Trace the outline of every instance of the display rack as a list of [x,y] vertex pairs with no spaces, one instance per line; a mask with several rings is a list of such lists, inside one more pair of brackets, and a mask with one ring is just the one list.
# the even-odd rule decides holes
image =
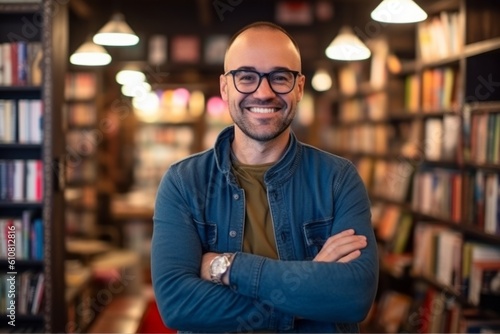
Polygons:
[[[36,1],[0,3],[0,42],[3,48],[10,48],[10,54],[3,53],[2,59],[3,67],[0,86],[0,99],[12,102],[10,124],[4,124],[4,130],[10,131],[10,135],[2,138],[0,158],[5,162],[15,161],[28,166],[30,161],[35,161],[35,167],[13,168],[10,172],[21,171],[11,184],[9,177],[2,178],[2,189],[7,182],[13,192],[0,200],[0,219],[22,222],[16,226],[16,246],[23,247],[24,253],[17,249],[14,261],[2,260],[3,275],[15,276],[16,288],[12,295],[19,309],[4,311],[2,317],[14,323],[2,322],[2,329],[7,330],[40,332],[65,332],[66,316],[59,311],[64,303],[64,246],[63,201],[61,188],[62,160],[64,153],[64,144],[61,140],[61,127],[60,112],[62,105],[66,56],[67,10],[63,3],[43,0]],[[35,114],[26,115],[23,109],[32,110],[31,102],[38,104]],[[34,233],[38,236],[30,240],[20,231]],[[32,131],[39,131],[36,137],[31,138]],[[23,237],[30,241],[22,244]],[[28,120],[36,120],[30,125]]]
[[398,71],[384,64],[388,79],[381,88],[372,86],[373,60],[339,65],[339,89],[328,93],[331,112],[328,126],[320,125],[323,135],[319,141],[325,149],[353,160],[367,186],[372,203],[373,223],[379,243],[381,270],[379,293],[368,327],[383,332],[409,331],[414,332],[467,332],[481,328],[487,330],[498,329],[499,297],[494,291],[488,291],[488,281],[500,271],[500,225],[498,193],[500,127],[500,69],[497,64],[500,54],[500,29],[492,23],[500,19],[500,4],[485,1],[452,0],[436,2],[425,8],[429,16],[427,20],[415,25],[415,59],[402,60]]

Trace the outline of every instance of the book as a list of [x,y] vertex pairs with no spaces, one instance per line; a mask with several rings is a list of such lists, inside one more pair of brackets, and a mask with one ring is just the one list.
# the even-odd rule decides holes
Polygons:
[[380,240],[389,241],[393,238],[399,222],[401,215],[401,208],[396,205],[387,205],[385,208],[381,218],[378,223],[375,227],[377,236]]
[[468,295],[468,301],[473,305],[477,306],[480,304],[482,295],[490,297],[496,296],[499,302],[500,300],[500,259],[498,260],[488,260],[472,262],[470,276]]
[[425,21],[418,24],[417,29],[417,42],[420,52],[421,58],[425,61],[431,61],[448,57],[458,54],[462,49],[464,39],[460,25],[459,13],[455,11],[443,11]]
[[462,256],[462,280],[463,292],[471,304],[478,305],[480,301],[480,295],[481,287],[483,282],[482,271],[483,268],[496,268],[500,263],[500,247],[496,247],[489,245],[469,241],[464,243],[464,246]]
[[12,143],[16,142],[17,134],[17,110],[15,100],[0,100],[0,142],[8,143]]
[[435,253],[436,259],[434,271],[436,280],[445,286],[450,287],[457,291],[459,290],[461,283],[461,274],[462,258],[461,253],[463,240],[461,233],[450,230],[441,230],[436,235],[436,251]]
[[497,173],[488,173],[485,178],[485,190],[484,213],[484,232],[492,234],[496,234],[498,222],[497,223],[498,215],[499,181],[500,181]]
[[37,86],[41,85],[42,70],[41,66],[42,54],[41,42],[36,42],[20,40],[15,42],[8,42],[0,43],[0,85],[7,86],[25,86],[30,85]]
[[37,279],[35,285],[33,300],[31,306],[30,310],[31,314],[39,314],[39,313],[41,309],[45,286],[45,276],[43,272],[41,272],[37,274]]
[[406,319],[411,303],[411,298],[408,296],[392,290],[387,290],[381,297],[377,309],[377,324],[387,333],[398,333],[402,324]]
[[31,229],[30,233],[31,253],[31,258],[35,260],[43,260],[44,256],[44,238],[43,221],[40,217],[33,220]]
[[443,123],[442,119],[438,118],[430,118],[425,121],[425,144],[424,148],[425,152],[425,159],[436,161],[442,159],[443,145],[443,140],[444,136]]
[[460,120],[460,116],[456,114],[447,114],[443,116],[443,126],[442,149],[442,154],[441,159],[447,161],[456,161],[458,156],[460,136],[461,135]]
[[415,113],[419,111],[420,105],[420,77],[416,74],[413,74],[406,76],[405,81],[405,110],[409,113]]

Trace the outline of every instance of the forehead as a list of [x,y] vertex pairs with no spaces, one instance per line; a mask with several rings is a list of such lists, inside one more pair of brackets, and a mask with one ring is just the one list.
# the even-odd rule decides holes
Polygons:
[[260,27],[247,30],[237,37],[229,49],[226,55],[225,66],[226,70],[235,69],[242,67],[253,67],[262,71],[268,71],[277,67],[283,67],[295,70],[300,70],[300,56],[297,50],[287,35],[280,31],[264,27]]

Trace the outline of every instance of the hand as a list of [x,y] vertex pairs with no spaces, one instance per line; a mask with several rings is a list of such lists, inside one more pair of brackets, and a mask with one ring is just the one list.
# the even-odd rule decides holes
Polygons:
[[209,272],[211,260],[212,261],[218,254],[219,253],[209,252],[204,254],[203,254],[200,271],[200,277],[205,280],[210,281],[211,281],[210,272]]
[[363,249],[367,244],[366,237],[361,235],[355,235],[355,231],[353,229],[349,229],[328,238],[321,250],[312,261],[319,262],[348,262],[355,259],[360,256],[362,247]]
[[[203,254],[202,259],[200,271],[200,278],[201,278],[208,281],[213,281],[211,280],[210,271],[210,265],[212,261],[216,256],[220,255],[222,254],[211,252],[210,252]],[[229,285],[229,270],[224,274],[222,275],[221,280],[222,284],[225,285]],[[230,258],[231,263],[234,257],[233,253]]]

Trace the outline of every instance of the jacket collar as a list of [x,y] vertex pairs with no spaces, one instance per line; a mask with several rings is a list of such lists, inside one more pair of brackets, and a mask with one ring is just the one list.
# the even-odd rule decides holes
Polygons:
[[[292,176],[300,159],[302,152],[302,146],[292,131],[290,133],[290,139],[289,144],[283,156],[266,172],[265,179],[266,184],[273,184],[282,183]],[[231,143],[234,138],[234,125],[231,125],[222,130],[217,139],[213,148],[218,169],[229,179],[234,181],[235,178],[232,172],[231,155]]]

